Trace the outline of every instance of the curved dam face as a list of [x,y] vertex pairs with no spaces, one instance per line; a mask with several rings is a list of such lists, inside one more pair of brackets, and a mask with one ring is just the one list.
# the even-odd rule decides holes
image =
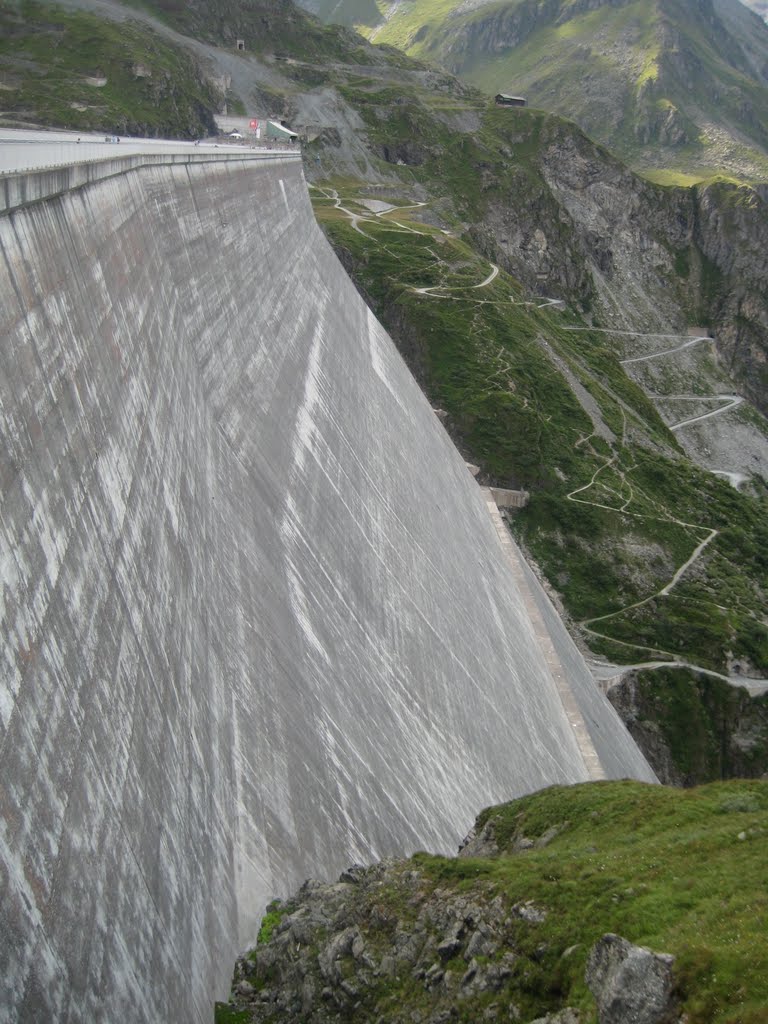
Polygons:
[[512,575],[486,502],[390,341],[358,295],[314,222],[299,160],[287,157],[265,165],[237,161],[143,166],[0,216],[0,430],[0,615],[0,1021],[210,1021],[213,998],[225,995],[235,954],[253,936],[266,902],[311,876],[331,877],[349,863],[425,849],[452,852],[481,807],[549,784],[617,775],[654,776],[590,676],[532,576]]

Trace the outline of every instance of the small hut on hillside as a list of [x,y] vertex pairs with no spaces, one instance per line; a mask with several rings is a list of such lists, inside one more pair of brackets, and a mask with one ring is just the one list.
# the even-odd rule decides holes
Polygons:
[[526,98],[522,97],[499,93],[495,97],[495,104],[501,106],[507,106],[524,107],[528,104]]

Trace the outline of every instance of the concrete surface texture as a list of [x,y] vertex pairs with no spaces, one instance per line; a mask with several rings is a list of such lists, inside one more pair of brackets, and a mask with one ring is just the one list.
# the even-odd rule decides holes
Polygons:
[[[311,876],[330,878],[349,863],[425,849],[453,852],[481,807],[551,783],[584,780],[590,775],[531,623],[479,489],[384,332],[360,299],[314,222],[299,161],[146,165],[0,216],[0,430],[0,613],[2,624],[0,663],[0,1021],[210,1022],[213,998],[226,995],[234,955],[253,936],[266,902]],[[605,774],[654,778],[561,628],[552,639],[586,719]]]

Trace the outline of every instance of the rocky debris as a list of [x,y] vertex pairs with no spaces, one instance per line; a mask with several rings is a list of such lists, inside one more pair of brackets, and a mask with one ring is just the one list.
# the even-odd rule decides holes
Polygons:
[[[237,1011],[248,1010],[251,1022],[271,1021],[291,1024],[306,1020],[326,1024],[350,1020],[401,1024],[444,1024],[460,1018],[481,1021],[521,1020],[513,982],[535,967],[548,946],[538,940],[538,928],[546,917],[546,909],[528,901],[515,904],[479,883],[469,894],[443,887],[414,868],[411,862],[386,861],[371,867],[354,866],[343,872],[338,883],[306,882],[292,900],[270,905],[271,912],[282,915],[268,940],[237,960],[230,1003]],[[552,1024],[579,1024],[572,1010],[541,1018]]]
[[675,1017],[674,1009],[672,967],[675,958],[668,954],[657,954],[643,947],[636,946],[620,936],[608,933],[597,942],[590,954],[584,978],[597,1001],[599,1024],[665,1024]]
[[517,904],[512,907],[512,912],[513,916],[532,923],[542,923],[546,918],[546,912],[543,908],[537,907],[531,900],[526,902]]
[[[474,827],[460,844],[458,853],[459,857],[493,857],[498,855],[501,851],[496,834],[494,817],[490,817],[479,827]],[[570,825],[567,821],[550,827],[540,836],[533,839],[524,835],[521,831],[516,830],[506,842],[503,853],[520,853],[530,849],[541,849],[545,847],[551,842]]]

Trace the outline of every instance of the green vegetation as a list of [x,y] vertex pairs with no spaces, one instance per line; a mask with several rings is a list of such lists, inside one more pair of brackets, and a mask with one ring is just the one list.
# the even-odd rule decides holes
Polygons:
[[682,187],[689,187],[700,183],[705,180],[703,176],[699,174],[688,173],[662,168],[648,168],[641,171],[641,176],[656,184],[667,186]]
[[273,901],[267,906],[265,915],[262,920],[257,939],[257,944],[263,944],[268,943],[274,930],[280,922],[284,914],[284,909],[280,901]]
[[196,137],[213,129],[213,114],[221,99],[204,77],[189,53],[166,42],[151,30],[132,23],[114,23],[86,13],[74,12],[29,0],[0,7],[0,50],[4,111],[20,120],[82,130],[98,129],[130,134]]
[[660,668],[639,673],[634,683],[634,702],[641,720],[653,722],[662,734],[681,779],[685,784],[738,776],[757,777],[768,771],[768,696],[750,698],[745,690],[734,687],[719,679],[682,668]]
[[247,1010],[239,1010],[232,1008],[228,1003],[216,1002],[214,1012],[214,1024],[248,1024],[251,1019],[251,1013]]
[[[670,952],[676,957],[675,971],[684,1011],[690,1024],[732,1024],[763,1021],[768,998],[768,954],[763,943],[768,907],[763,877],[768,829],[768,784],[738,781],[682,791],[627,782],[555,787],[480,814],[478,827],[490,821],[503,855],[491,860],[452,859],[418,855],[413,860],[436,883],[491,898],[499,893],[511,903],[530,900],[547,911],[547,918],[533,930],[520,926],[518,941],[540,952],[540,973],[515,977],[524,1018],[543,1011],[542,1003],[576,1006],[593,1015],[595,1006],[582,978],[589,948],[609,930],[654,950]],[[545,848],[510,857],[505,853],[517,835],[535,839],[556,828],[561,832]]]

